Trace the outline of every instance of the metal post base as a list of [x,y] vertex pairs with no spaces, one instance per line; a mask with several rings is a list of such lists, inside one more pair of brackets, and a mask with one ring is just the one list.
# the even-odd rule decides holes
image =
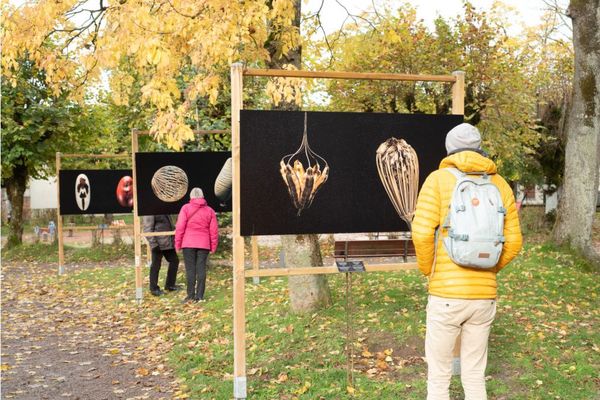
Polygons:
[[138,305],[141,305],[143,296],[143,292],[142,288],[136,288],[136,300]]
[[255,277],[257,276],[253,277],[253,284],[257,285],[260,284],[260,277]]
[[461,373],[461,369],[460,358],[458,357],[454,357],[452,361],[452,375],[460,375]]
[[240,377],[234,377],[234,399],[238,400],[242,400],[246,399],[247,395],[247,378],[244,376]]

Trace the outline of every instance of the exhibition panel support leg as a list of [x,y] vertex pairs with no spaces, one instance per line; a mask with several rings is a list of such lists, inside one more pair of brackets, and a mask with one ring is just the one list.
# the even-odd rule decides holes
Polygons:
[[58,242],[58,274],[63,275],[65,271],[64,269],[65,259],[64,254],[63,231],[63,219],[61,214],[60,203],[60,174],[59,174],[61,167],[61,153],[56,151],[56,168],[57,190],[57,233],[56,231]]
[[232,204],[233,218],[233,322],[234,344],[234,399],[246,399],[247,395],[245,332],[246,321],[245,316],[245,282],[244,259],[244,240],[241,236],[240,213],[240,111],[243,106],[243,64],[236,63],[231,66],[232,126],[231,124],[232,134],[233,188]]
[[136,170],[135,156],[138,151],[138,135],[136,131],[132,129],[132,172],[134,184],[133,189],[133,198],[134,200],[133,204],[134,240],[134,247],[135,283],[136,287],[135,296],[138,305],[142,304],[143,294],[142,284],[143,286],[141,251],[141,236],[140,219],[138,213],[137,175]]
[[352,322],[353,305],[352,300],[352,273],[345,272],[346,284],[346,338],[347,370],[347,386],[352,388],[354,385],[353,375],[354,353],[354,334]]
[[63,217],[57,213],[57,235],[59,251],[59,255],[58,274],[62,276],[65,272],[65,265],[64,267],[65,262],[64,251],[63,228]]
[[[256,236],[252,236],[252,269],[256,272],[259,268],[259,260],[258,239]],[[260,277],[254,275],[253,279],[253,283],[256,284],[260,284]]]
[[[456,79],[452,86],[452,114],[459,115],[464,114],[464,93],[465,75],[464,71],[454,71],[452,74]],[[459,334],[454,347],[453,355],[452,370],[453,375],[460,375],[460,348],[461,338]]]

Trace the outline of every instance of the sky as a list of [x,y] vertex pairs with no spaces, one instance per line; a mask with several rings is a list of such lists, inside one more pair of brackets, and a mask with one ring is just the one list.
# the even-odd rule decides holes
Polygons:
[[[339,29],[347,14],[340,3],[352,13],[356,14],[373,9],[372,3],[381,4],[381,0],[303,0],[303,13],[316,12],[323,1],[323,7],[321,11],[321,18],[325,29],[328,33]],[[517,34],[523,26],[534,25],[538,23],[547,6],[544,0],[503,0],[502,3],[515,10],[515,15],[510,18],[515,23],[511,33]],[[447,18],[453,18],[461,12],[463,0],[431,0],[417,1],[405,1],[411,4],[417,9],[417,16],[424,20],[429,26],[433,26],[433,22],[438,15]],[[470,0],[476,8],[487,10],[497,0]],[[400,0],[389,0],[385,3],[393,7],[405,3]],[[566,0],[559,0],[559,4],[566,6],[569,2]]]

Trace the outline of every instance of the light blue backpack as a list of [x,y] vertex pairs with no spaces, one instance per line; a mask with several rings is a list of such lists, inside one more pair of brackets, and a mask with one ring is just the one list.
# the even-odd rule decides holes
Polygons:
[[449,207],[449,211],[443,226],[448,231],[448,236],[442,239],[447,252],[453,262],[461,266],[482,269],[490,269],[495,267],[500,257],[504,241],[503,231],[506,212],[499,189],[492,183],[489,175],[485,173],[475,173],[469,172],[469,175],[455,168],[445,168],[456,177],[456,181]]

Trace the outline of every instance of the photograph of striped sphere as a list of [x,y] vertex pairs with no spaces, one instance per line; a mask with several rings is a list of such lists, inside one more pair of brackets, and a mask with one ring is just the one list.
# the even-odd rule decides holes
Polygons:
[[175,166],[170,165],[159,168],[154,174],[151,181],[152,190],[159,199],[165,202],[176,202],[185,196],[188,190],[188,178],[184,170]]

